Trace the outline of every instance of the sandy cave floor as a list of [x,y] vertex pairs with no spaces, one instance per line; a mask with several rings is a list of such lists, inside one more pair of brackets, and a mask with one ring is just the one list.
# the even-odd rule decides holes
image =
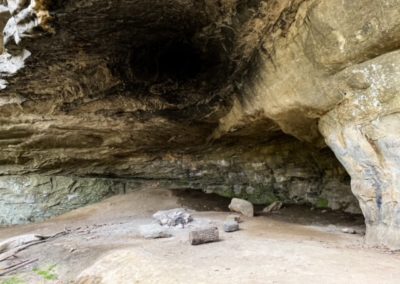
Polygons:
[[[0,229],[0,241],[14,236],[31,233],[44,234],[53,234],[67,229],[68,234],[38,245],[33,246],[19,253],[17,259],[13,259],[9,263],[38,258],[36,262],[17,271],[12,275],[0,279],[0,283],[74,283],[79,276],[82,283],[242,283],[400,283],[400,254],[381,249],[366,247],[363,243],[363,217],[328,211],[312,210],[306,207],[292,206],[283,208],[278,213],[262,215],[252,218],[244,218],[240,231],[232,233],[223,233],[222,224],[229,212],[225,211],[229,201],[195,192],[180,193],[159,189],[149,189],[109,198],[102,202],[79,209],[42,223]],[[176,208],[183,207],[196,210],[193,214],[196,221],[215,223],[220,229],[222,241],[198,246],[191,246],[187,241],[189,228],[175,230],[176,234],[171,238],[151,240],[145,240],[139,236],[138,226],[152,222],[151,215],[158,210]],[[343,234],[341,228],[354,228],[359,234]],[[36,272],[43,271],[57,280],[46,280]]]

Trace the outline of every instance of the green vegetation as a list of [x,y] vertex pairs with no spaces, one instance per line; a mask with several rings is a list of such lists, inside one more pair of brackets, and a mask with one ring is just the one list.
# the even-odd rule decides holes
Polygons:
[[19,278],[15,276],[13,277],[8,279],[1,282],[1,284],[25,284],[25,282]]
[[318,208],[328,208],[329,206],[329,201],[326,199],[320,198],[315,205]]
[[46,280],[57,280],[58,278],[57,274],[54,272],[56,265],[52,265],[45,269],[40,269],[36,268],[32,270],[38,275],[42,277]]

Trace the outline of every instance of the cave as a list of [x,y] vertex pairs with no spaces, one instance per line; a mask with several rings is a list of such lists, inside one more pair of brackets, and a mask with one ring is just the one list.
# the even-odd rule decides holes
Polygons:
[[157,42],[147,46],[146,45],[137,50],[133,49],[133,57],[130,62],[133,70],[135,70],[136,76],[147,82],[152,81],[168,80],[169,79],[173,81],[186,81],[195,77],[202,71],[206,69],[202,55],[194,44],[181,39],[173,39],[166,42]]
[[[75,264],[60,261],[71,268],[39,270],[33,263],[33,274],[20,274],[29,283],[37,283],[39,275],[51,275],[56,269],[62,279],[79,283],[125,283],[124,272],[117,270],[107,275],[97,269],[106,265],[119,266],[118,255],[135,264],[138,256],[119,251],[104,258],[103,253],[112,249],[123,249],[120,245],[130,233],[133,237],[153,212],[180,206],[195,211],[193,224],[199,226],[209,217],[222,228],[221,216],[229,215],[230,200],[240,200],[254,207],[255,217],[245,216],[238,233],[223,235],[221,246],[230,241],[240,249],[242,241],[249,240],[256,255],[258,238],[275,242],[283,238],[295,252],[307,248],[296,243],[333,239],[350,247],[362,242],[359,258],[372,247],[394,251],[400,248],[399,133],[400,48],[399,1],[301,0],[161,0],[143,1],[67,0],[0,0],[0,27],[3,31],[0,67],[0,276],[2,267],[2,240],[14,236],[16,232],[40,232],[45,237],[61,226],[69,227],[61,233],[60,248],[76,242],[75,235],[87,233],[94,241],[93,247],[75,243],[70,252],[93,249],[91,254],[77,253]],[[163,268],[163,261],[142,255],[143,262],[135,273],[139,280],[178,283],[188,276],[180,273],[174,281],[156,274],[140,274],[149,267]],[[94,263],[98,260],[99,264],[82,271],[78,261]],[[62,251],[55,249],[49,258],[56,263]],[[300,272],[300,283],[309,282],[308,274]],[[51,236],[42,249],[53,250]],[[251,282],[251,270],[239,282]],[[10,267],[18,266],[15,259],[8,259]],[[184,233],[171,234],[180,242]],[[133,245],[145,246],[139,237]],[[193,283],[213,280],[199,277]],[[229,270],[216,265],[223,275]],[[181,224],[183,233],[192,228]],[[156,240],[147,247],[156,250]],[[206,265],[198,265],[200,275]],[[217,275],[214,283],[224,283]],[[286,283],[296,283],[289,276]],[[115,242],[107,238],[115,235]]]

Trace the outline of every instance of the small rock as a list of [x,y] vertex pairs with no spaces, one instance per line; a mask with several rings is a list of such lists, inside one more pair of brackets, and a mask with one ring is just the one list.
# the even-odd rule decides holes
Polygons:
[[341,230],[343,233],[350,234],[357,234],[357,231],[351,228],[344,228]]
[[223,228],[225,232],[234,232],[239,230],[239,226],[238,222],[234,221],[227,221],[223,224]]
[[178,208],[174,209],[161,211],[156,212],[152,217],[158,221],[160,225],[175,226],[179,225],[182,227],[187,224],[193,220],[192,216],[188,213],[186,209],[182,208]]
[[327,226],[327,228],[329,232],[336,232],[337,231],[337,227],[335,225],[331,224]]
[[248,217],[253,217],[254,215],[254,209],[253,204],[246,200],[235,198],[233,198],[229,206],[229,209],[232,211],[240,213]]
[[276,201],[274,202],[267,207],[263,209],[264,214],[265,213],[269,213],[273,212],[278,211],[282,208],[283,204],[281,201]]
[[143,225],[139,227],[139,231],[141,236],[147,239],[167,238],[172,236],[171,235],[166,229],[161,226],[157,224],[151,224],[149,225]]
[[231,214],[226,217],[226,221],[234,221],[238,223],[241,223],[243,221],[240,216],[241,215]]

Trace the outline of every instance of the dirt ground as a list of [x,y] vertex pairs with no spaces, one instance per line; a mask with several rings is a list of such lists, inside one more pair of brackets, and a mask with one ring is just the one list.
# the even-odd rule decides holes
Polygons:
[[[66,230],[67,234],[19,252],[16,258],[6,263],[0,261],[0,268],[24,260],[38,260],[14,273],[0,279],[0,283],[14,284],[19,283],[77,283],[92,283],[257,283],[400,283],[400,254],[363,245],[363,217],[328,211],[312,210],[306,207],[294,206],[285,207],[277,213],[261,214],[253,218],[245,218],[238,232],[224,233],[221,227],[227,215],[228,200],[195,192],[176,192],[159,189],[148,189],[110,198],[100,203],[85,207],[42,223],[0,229],[0,241],[14,236],[33,233],[48,235]],[[174,229],[174,236],[170,238],[147,240],[140,237],[138,227],[152,222],[151,215],[157,211],[178,207],[194,209],[193,216],[196,221],[213,223],[220,228],[221,241],[193,247],[188,242],[189,227],[182,229]],[[342,228],[354,228],[358,234],[344,234]]]

